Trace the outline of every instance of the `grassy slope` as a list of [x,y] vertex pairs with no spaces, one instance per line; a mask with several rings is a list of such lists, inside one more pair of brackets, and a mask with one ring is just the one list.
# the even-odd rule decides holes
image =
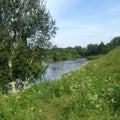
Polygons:
[[60,79],[49,83],[44,83],[39,85],[35,85],[29,89],[23,92],[14,95],[8,94],[10,95],[4,95],[0,94],[0,120],[119,120],[120,118],[120,63],[120,46],[104,56],[99,59],[95,60],[89,62],[81,68],[73,72],[68,73],[63,75]]

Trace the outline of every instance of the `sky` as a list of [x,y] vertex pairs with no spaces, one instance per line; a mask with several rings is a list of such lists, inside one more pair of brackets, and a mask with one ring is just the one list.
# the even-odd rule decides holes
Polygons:
[[85,47],[89,44],[99,44],[102,40],[105,44],[111,41],[114,37],[119,36],[120,36],[120,0],[45,0],[47,1],[46,4],[47,8],[50,12],[51,16],[56,20],[56,25],[58,28],[56,36],[50,41],[54,44],[52,45],[56,45],[59,47],[63,47],[63,48],[67,47],[71,47],[80,46]]

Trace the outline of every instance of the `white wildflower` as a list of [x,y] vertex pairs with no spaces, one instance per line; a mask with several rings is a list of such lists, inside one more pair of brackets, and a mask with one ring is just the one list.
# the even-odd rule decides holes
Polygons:
[[98,104],[96,104],[96,108],[100,108],[100,105]]

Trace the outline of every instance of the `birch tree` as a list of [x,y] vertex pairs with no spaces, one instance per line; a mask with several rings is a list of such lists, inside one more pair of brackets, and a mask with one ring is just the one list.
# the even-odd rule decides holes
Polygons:
[[33,81],[40,78],[44,72],[44,67],[42,64],[43,57],[45,60],[45,49],[50,47],[51,43],[50,44],[50,39],[55,36],[56,32],[56,25],[55,21],[50,14],[46,7],[45,1],[43,0],[0,0],[0,86],[4,86],[8,83],[15,81],[19,79],[20,81],[33,80]]

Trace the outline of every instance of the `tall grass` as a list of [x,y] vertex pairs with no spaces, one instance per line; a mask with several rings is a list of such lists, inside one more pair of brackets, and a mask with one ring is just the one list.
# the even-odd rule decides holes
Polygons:
[[43,83],[39,85],[35,85],[33,86],[29,89],[19,93],[15,94],[10,94],[6,95],[0,94],[0,120],[119,120],[120,118],[120,54],[120,47],[118,47],[106,55],[101,57],[102,58],[91,61],[86,64],[81,68],[63,75],[62,77],[54,81],[50,82]]

